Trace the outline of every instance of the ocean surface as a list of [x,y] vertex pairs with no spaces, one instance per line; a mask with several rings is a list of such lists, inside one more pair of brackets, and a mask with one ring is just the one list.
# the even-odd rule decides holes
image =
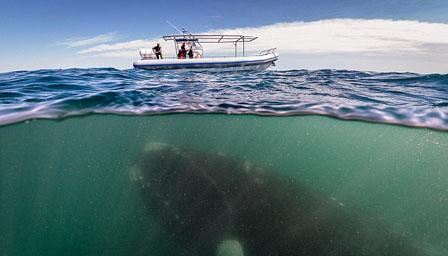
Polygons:
[[[139,164],[150,144],[171,145],[181,156],[188,156],[191,149],[205,158],[219,156],[229,163],[240,162],[297,182],[306,191],[329,209],[325,214],[331,216],[333,210],[359,223],[370,244],[380,243],[381,234],[392,234],[419,251],[416,255],[448,256],[448,74],[385,73],[329,70],[297,70],[256,73],[155,72],[101,68],[84,69],[21,71],[0,74],[0,255],[186,255],[191,248],[183,243],[182,232],[170,220],[195,221],[203,209],[202,203],[193,203],[186,208],[195,210],[187,216],[177,212],[173,215],[149,202],[140,180],[144,174]],[[215,255],[251,255],[247,243],[259,237],[247,237],[229,232],[225,238],[228,243],[218,244]],[[235,194],[252,193],[250,198],[259,198],[272,214],[285,211],[280,200],[272,201],[268,195],[245,190]],[[242,224],[253,225],[259,234],[269,234],[279,228],[278,222],[263,221]],[[164,180],[181,197],[189,197],[188,182]],[[192,175],[192,180],[203,180],[202,174],[217,187],[227,180],[216,179],[207,169],[201,170],[198,178]],[[345,242],[358,239],[340,223],[331,223],[332,230],[346,235]],[[284,186],[260,186],[274,196],[287,195]],[[257,217],[257,208],[248,202],[247,207],[227,206],[235,213],[245,210]],[[251,177],[257,185],[261,174],[249,172],[235,172],[245,178]],[[297,235],[297,222],[292,222],[288,230]],[[307,217],[318,219],[323,216],[312,212]],[[332,255],[344,255],[344,251],[335,249]],[[208,244],[202,236],[197,238],[199,244]],[[265,244],[283,244],[276,240],[268,240]],[[202,223],[207,229],[216,227]],[[151,187],[153,195],[160,192]],[[315,247],[325,246],[316,242]]]
[[0,74],[0,125],[38,118],[54,118],[93,113],[128,114],[132,115],[172,113],[212,113],[269,115],[276,116],[314,114],[332,116],[343,119],[351,119],[448,130],[448,74],[421,75],[410,73],[383,73],[328,70],[309,71],[305,70],[277,71],[269,71],[261,73],[216,73],[194,72],[151,72],[139,70],[120,70],[104,68],[100,69],[84,69],[21,71]]

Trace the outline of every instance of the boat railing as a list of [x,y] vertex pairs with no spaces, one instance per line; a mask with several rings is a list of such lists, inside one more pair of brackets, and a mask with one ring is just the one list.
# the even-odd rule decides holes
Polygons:
[[[235,58],[235,56],[225,56],[214,55],[210,56],[205,56],[198,58],[191,58],[192,59],[203,59],[220,58]],[[186,57],[188,58],[180,58],[172,56],[164,56],[163,59],[170,59],[170,60],[174,59],[185,60],[189,60],[190,58]],[[156,60],[158,59],[154,56],[155,57],[141,58],[141,60]],[[264,53],[266,54],[261,54],[251,55],[254,56],[263,56],[268,54],[270,53]],[[252,56],[238,56],[238,58],[250,57]]]
[[[140,52],[141,60],[153,60],[157,59],[155,55],[156,54],[153,54],[151,50],[147,49],[141,49]],[[251,57],[249,56],[221,56],[213,55],[205,57],[201,52],[194,52],[197,53],[194,59],[199,59],[220,58],[226,58],[245,57]],[[276,50],[278,49],[276,48],[272,48],[265,50],[261,51],[257,54],[251,55],[254,56],[264,56],[269,54],[273,54],[277,55]],[[189,58],[180,58],[173,56],[165,56],[164,59],[191,59]]]
[[275,54],[277,49],[278,48],[269,48],[271,49],[264,50],[259,52],[258,55],[259,56],[261,56],[271,54]]

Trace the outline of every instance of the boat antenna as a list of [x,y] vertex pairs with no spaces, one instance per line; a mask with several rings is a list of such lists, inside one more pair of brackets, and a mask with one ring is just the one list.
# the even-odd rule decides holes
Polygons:
[[181,29],[179,29],[173,24],[169,21],[167,20],[166,22],[173,28],[179,32],[180,33],[184,34],[184,30],[186,29],[179,30]]

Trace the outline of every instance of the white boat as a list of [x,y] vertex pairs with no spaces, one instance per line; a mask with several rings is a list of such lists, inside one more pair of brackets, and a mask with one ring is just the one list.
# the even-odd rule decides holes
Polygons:
[[[278,54],[275,48],[262,51],[255,55],[251,56],[246,56],[245,47],[245,43],[254,41],[258,37],[238,35],[209,35],[187,34],[182,34],[178,35],[173,35],[163,36],[164,41],[173,41],[176,53],[180,51],[183,44],[185,49],[191,49],[193,53],[190,59],[184,55],[179,58],[169,58],[157,59],[150,49],[141,49],[140,52],[141,59],[134,62],[133,67],[148,70],[172,70],[176,69],[191,70],[231,71],[254,70],[263,71],[275,64],[278,59]],[[234,45],[235,51],[234,56],[218,57],[204,57],[204,51],[202,44],[208,43],[221,44],[230,43]],[[242,46],[242,52],[238,56],[238,46]]]

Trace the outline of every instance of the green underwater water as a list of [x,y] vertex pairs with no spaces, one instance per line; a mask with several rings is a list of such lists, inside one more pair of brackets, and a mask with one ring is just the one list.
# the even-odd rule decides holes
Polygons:
[[148,142],[161,142],[198,150],[235,156],[300,180],[315,190],[336,199],[346,207],[374,217],[395,231],[415,241],[431,255],[448,255],[448,133],[429,130],[353,121],[345,121],[319,116],[265,117],[245,115],[171,114],[173,115],[139,116],[94,115],[60,120],[40,120],[0,127],[0,255],[165,255],[167,248],[177,245],[161,234],[156,220],[152,218],[143,204],[139,192],[131,178],[131,171],[144,147]]

